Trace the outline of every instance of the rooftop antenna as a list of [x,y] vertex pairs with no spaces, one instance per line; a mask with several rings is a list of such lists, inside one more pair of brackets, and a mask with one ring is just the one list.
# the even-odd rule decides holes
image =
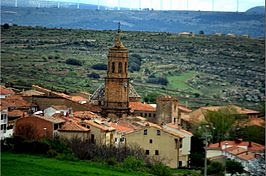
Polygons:
[[118,22],[118,29],[117,33],[118,31],[118,35],[121,31],[120,27],[121,29],[121,24],[122,23]]
[[141,0],[139,0],[139,10],[141,10]]
[[118,0],[118,10],[120,10],[120,0]]
[[214,0],[212,0],[212,12],[214,12]]
[[237,13],[239,9],[239,1],[237,0]]
[[97,8],[99,11],[100,7],[100,0],[98,0],[98,6]]

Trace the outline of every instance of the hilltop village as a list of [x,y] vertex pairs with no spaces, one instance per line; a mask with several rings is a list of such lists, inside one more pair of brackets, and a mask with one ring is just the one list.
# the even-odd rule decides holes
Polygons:
[[[151,104],[145,103],[129,81],[128,66],[128,49],[125,47],[120,39],[120,30],[118,30],[113,47],[109,48],[108,58],[107,75],[104,83],[92,94],[85,92],[77,92],[69,95],[67,94],[50,90],[37,85],[32,85],[32,90],[26,90],[21,92],[17,92],[8,87],[1,86],[1,140],[11,137],[14,135],[20,135],[33,139],[52,138],[56,136],[67,139],[76,138],[100,145],[129,146],[135,144],[141,147],[144,151],[146,155],[153,157],[164,158],[164,163],[171,168],[190,167],[190,162],[192,129],[195,124],[199,124],[205,120],[204,111],[216,111],[225,107],[217,106],[202,107],[198,109],[192,110],[188,107],[179,103],[178,98],[167,95],[158,96],[156,100],[156,104]],[[244,141],[237,139],[230,141],[222,141],[218,143],[211,144],[206,148],[207,152],[207,158],[211,160],[220,160],[224,158],[230,158],[241,162],[247,172],[249,171],[248,165],[258,157],[258,155],[263,154],[265,149],[263,145],[250,141]],[[246,121],[245,126],[251,125],[264,126],[264,119],[258,118],[259,112],[254,110],[242,108],[234,105],[229,105],[235,109],[237,114],[246,115]],[[30,127],[31,133],[26,132]]]

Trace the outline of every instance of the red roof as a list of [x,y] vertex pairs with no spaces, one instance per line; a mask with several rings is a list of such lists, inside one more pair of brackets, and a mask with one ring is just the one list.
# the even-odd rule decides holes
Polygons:
[[[254,142],[249,143],[249,142],[244,141],[240,142],[232,141],[222,141],[220,146],[219,148],[219,143],[211,144],[208,146],[208,149],[221,149],[221,147],[225,145],[227,142],[227,145],[232,147],[235,146],[244,146],[248,147],[248,151],[263,151],[265,148],[266,147],[260,144],[258,144]],[[248,146],[251,145],[251,147]]]
[[193,136],[193,134],[192,133],[181,128],[180,128],[174,124],[173,123],[170,123],[166,124],[168,127],[176,129],[191,136]]
[[69,131],[82,132],[86,132],[90,131],[89,129],[82,126],[75,122],[71,121],[67,121],[58,131]]
[[148,104],[145,104],[141,102],[129,102],[129,106],[133,112],[136,111],[150,111],[155,112],[156,110],[157,109],[152,106]]
[[11,90],[6,88],[7,87],[1,86],[0,87],[0,94],[3,95],[13,95],[16,93]]
[[80,119],[83,118],[87,119],[88,118],[96,118],[100,116],[90,111],[76,111],[75,113],[74,111],[74,116],[80,118]]
[[178,104],[178,109],[185,112],[189,113],[193,111],[183,106],[179,105]]
[[11,117],[23,117],[24,113],[23,111],[19,110],[13,110],[9,112],[8,111],[8,116]]
[[256,155],[255,153],[249,152],[244,152],[244,153],[237,155],[237,157],[243,160],[250,160],[255,159]]
[[31,104],[24,100],[16,99],[1,99],[1,104],[2,106],[11,107],[31,107]]
[[71,100],[77,102],[85,101],[87,102],[90,101],[86,98],[79,96],[71,96]]
[[118,123],[120,122],[115,123],[111,122],[110,123],[109,122],[110,126],[116,129],[116,131],[123,132],[130,132],[135,130],[136,129],[131,127],[133,126],[126,125],[123,123]]

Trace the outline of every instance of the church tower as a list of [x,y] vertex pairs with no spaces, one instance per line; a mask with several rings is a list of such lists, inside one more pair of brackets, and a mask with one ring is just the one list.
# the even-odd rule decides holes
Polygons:
[[107,76],[105,79],[105,92],[103,112],[105,116],[114,117],[121,117],[129,113],[129,90],[128,67],[128,50],[122,43],[120,39],[120,22],[119,24],[118,31],[116,36],[115,39],[115,43],[113,47],[109,49],[108,57],[108,61]]

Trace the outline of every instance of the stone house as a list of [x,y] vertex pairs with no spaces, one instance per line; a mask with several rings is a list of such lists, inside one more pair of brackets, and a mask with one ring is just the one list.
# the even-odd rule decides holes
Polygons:
[[179,150],[180,146],[180,142],[182,141],[183,136],[174,132],[168,131],[163,129],[161,126],[147,122],[143,124],[142,128],[125,134],[125,144],[130,146],[131,145],[138,145],[142,148],[143,148],[146,154],[146,155],[160,159],[168,166],[172,168],[177,168],[182,165],[182,161],[179,160],[180,153]]
[[16,121],[15,135],[19,135],[28,137],[29,138],[34,139],[47,138],[45,137],[51,138],[59,135],[58,130],[61,128],[65,121],[64,119],[60,118],[53,117],[47,116],[32,115],[30,116],[21,118]]

